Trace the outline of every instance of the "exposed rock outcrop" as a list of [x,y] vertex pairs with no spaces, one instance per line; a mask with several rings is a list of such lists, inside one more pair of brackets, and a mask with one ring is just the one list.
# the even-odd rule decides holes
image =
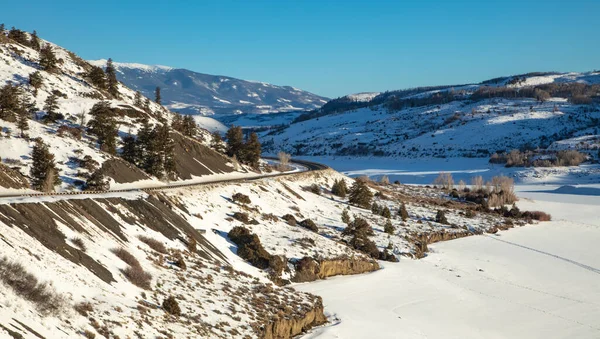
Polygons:
[[295,266],[296,270],[296,274],[292,279],[293,282],[307,282],[339,275],[350,275],[370,272],[380,269],[379,264],[373,260],[365,258],[349,258],[331,259],[317,260],[307,257],[305,257],[297,262]]
[[308,310],[302,317],[296,317],[288,318],[284,317],[275,319],[264,326],[261,338],[266,339],[284,339],[291,338],[307,331],[316,326],[318,326],[327,322],[327,320],[323,312],[324,308],[320,297],[318,297],[312,309]]

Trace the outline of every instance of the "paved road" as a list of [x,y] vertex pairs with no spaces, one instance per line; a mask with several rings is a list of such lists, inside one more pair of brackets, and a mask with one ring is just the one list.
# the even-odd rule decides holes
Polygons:
[[[297,172],[291,172],[276,174],[262,174],[243,178],[231,179],[225,179],[196,183],[177,183],[177,182],[166,185],[151,187],[122,189],[118,190],[96,191],[55,192],[49,193],[38,192],[26,193],[19,193],[3,195],[0,195],[0,198],[28,197],[41,196],[61,196],[66,195],[99,194],[127,192],[150,191],[157,191],[176,188],[189,187],[228,182],[240,182],[269,178],[291,175],[312,171],[324,170],[329,168],[328,166],[321,164],[308,161],[292,159],[290,163],[302,166],[307,169],[305,170]],[[277,158],[269,157],[264,157],[264,159],[277,160]]]

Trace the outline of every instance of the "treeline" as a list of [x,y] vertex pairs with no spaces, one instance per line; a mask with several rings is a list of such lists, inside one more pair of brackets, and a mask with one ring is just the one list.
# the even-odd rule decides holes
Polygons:
[[[242,163],[250,166],[254,168],[258,168],[262,150],[261,149],[261,143],[259,142],[258,135],[253,131],[248,137],[244,138],[244,134],[242,128],[239,126],[231,126],[231,127],[226,134],[227,143],[226,154],[231,157]],[[220,143],[220,137],[218,137],[216,141]]]
[[471,100],[479,100],[493,98],[533,98],[542,102],[552,97],[559,97],[568,99],[572,104],[590,104],[595,100],[600,99],[600,84],[595,84],[591,85],[580,83],[551,83],[529,87],[518,88],[506,87],[493,87],[485,86],[481,87],[471,95]]
[[490,163],[498,164],[502,164],[506,167],[546,167],[569,166],[578,166],[587,160],[587,156],[586,155],[575,150],[562,150],[555,153],[544,156],[532,151],[527,151],[523,152],[519,150],[513,150],[507,153],[494,153],[489,160]]

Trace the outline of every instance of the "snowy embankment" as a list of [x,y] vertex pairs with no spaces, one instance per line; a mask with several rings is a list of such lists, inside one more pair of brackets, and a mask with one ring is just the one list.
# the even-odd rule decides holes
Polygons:
[[403,260],[398,264],[385,264],[382,270],[366,275],[348,278],[344,277],[295,286],[300,290],[317,294],[323,297],[326,313],[336,325],[322,328],[307,335],[303,338],[357,338],[372,337],[375,332],[378,338],[590,338],[600,337],[600,327],[597,320],[600,315],[600,287],[597,283],[600,272],[600,221],[598,217],[599,195],[579,195],[600,192],[597,186],[584,189],[552,187],[539,191],[540,187],[524,186],[518,188],[521,199],[518,205],[523,209],[543,210],[552,213],[554,221],[518,228],[492,235],[476,236],[430,245],[430,254],[420,261]]

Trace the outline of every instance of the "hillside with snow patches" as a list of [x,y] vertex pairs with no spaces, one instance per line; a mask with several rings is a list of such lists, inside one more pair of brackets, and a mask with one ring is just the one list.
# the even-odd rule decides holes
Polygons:
[[[578,149],[597,154],[600,122],[600,72],[583,73],[546,73],[498,78],[473,85],[431,87],[387,92],[360,100],[361,95],[348,96],[330,101],[320,109],[299,116],[288,126],[265,132],[262,139],[268,150],[275,153],[281,149],[296,155],[411,157],[486,157],[495,152],[526,147],[558,149]],[[542,101],[536,95],[544,96]]]
[[[82,116],[84,124],[92,118],[89,113],[92,107],[100,101],[107,101],[114,110],[118,112],[118,154],[121,147],[121,138],[128,135],[136,135],[144,119],[148,120],[152,126],[163,122],[170,123],[174,114],[149,99],[147,110],[135,106],[135,91],[119,82],[118,87],[119,96],[115,97],[107,92],[93,86],[86,76],[92,66],[80,58],[74,53],[47,41],[41,40],[41,44],[51,45],[58,61],[58,70],[54,72],[47,72],[41,69],[39,62],[40,53],[34,49],[7,38],[3,35],[0,44],[0,86],[7,84],[18,85],[23,89],[24,95],[35,104],[35,111],[28,121],[29,128],[26,132],[26,137],[21,137],[16,122],[0,121],[3,136],[0,140],[0,155],[4,164],[19,171],[23,176],[28,177],[31,166],[31,151],[36,139],[40,138],[48,145],[57,165],[62,183],[58,190],[77,190],[81,188],[76,184],[84,181],[91,172],[79,163],[87,157],[96,162],[98,167],[102,167],[107,160],[111,160],[108,171],[116,175],[124,171],[137,172],[135,168],[130,170],[116,157],[101,151],[94,136],[84,132],[81,138],[71,135],[69,131],[80,129]],[[223,131],[224,126],[215,120],[207,117],[196,120],[200,128],[194,140],[175,134],[175,150],[186,149],[185,153],[177,154],[177,161],[181,179],[192,179],[202,175],[235,172],[234,167],[230,160],[206,147],[211,144],[212,137],[207,129]],[[51,123],[43,123],[45,101],[53,93],[58,96],[58,113],[64,114],[64,119]],[[42,81],[37,93],[29,83],[29,76],[36,71],[40,72]],[[199,162],[206,167],[192,173],[180,173],[183,167],[189,166],[190,162]],[[112,180],[113,188],[119,188],[119,184],[127,182],[127,178]],[[161,181],[146,176],[148,184],[161,185]],[[138,173],[132,177],[139,179],[145,175]]]
[[[301,111],[315,109],[321,107],[328,99],[290,86],[278,86],[262,82],[242,80],[230,77],[205,74],[184,69],[161,66],[154,66],[132,63],[124,63],[116,62],[117,74],[118,79],[134,90],[138,90],[148,97],[153,97],[156,87],[160,87],[163,103],[167,108],[180,113],[199,115],[223,115],[247,113],[262,114],[293,111]],[[105,67],[106,60],[89,61],[95,65]]]

